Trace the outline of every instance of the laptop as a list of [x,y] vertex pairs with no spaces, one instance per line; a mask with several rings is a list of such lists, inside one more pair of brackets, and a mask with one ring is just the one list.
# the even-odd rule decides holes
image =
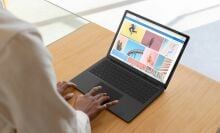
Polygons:
[[132,120],[151,103],[159,96],[162,94],[167,87],[189,39],[189,36],[167,27],[163,25],[127,10],[124,14],[119,27],[106,57],[105,57],[71,80],[78,85],[78,89],[83,93],[87,92],[92,88],[96,86],[102,86],[102,92],[108,93],[112,100],[118,99],[121,102],[109,108],[109,111],[125,121],[129,122]]

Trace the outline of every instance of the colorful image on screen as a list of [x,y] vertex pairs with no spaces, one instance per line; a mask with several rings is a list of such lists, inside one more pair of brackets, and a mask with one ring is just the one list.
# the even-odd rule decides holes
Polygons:
[[161,82],[165,83],[173,67],[178,56],[185,41],[181,35],[177,35],[173,32],[154,24],[143,19],[138,18],[130,14],[125,17],[125,18],[122,24],[121,28],[115,41],[113,47],[110,52],[110,55],[135,68],[143,73],[148,75]]

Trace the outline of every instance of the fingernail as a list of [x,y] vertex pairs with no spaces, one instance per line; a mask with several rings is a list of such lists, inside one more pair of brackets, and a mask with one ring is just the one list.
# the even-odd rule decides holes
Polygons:
[[102,86],[98,86],[98,88],[102,88]]
[[74,93],[70,93],[67,95],[72,96],[74,95]]

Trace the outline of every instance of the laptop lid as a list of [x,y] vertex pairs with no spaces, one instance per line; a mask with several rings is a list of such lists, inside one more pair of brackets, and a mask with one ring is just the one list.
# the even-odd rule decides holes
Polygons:
[[120,64],[141,76],[147,80],[149,80],[155,84],[166,88],[172,76],[175,69],[184,50],[189,39],[189,36],[174,30],[151,20],[143,17],[134,13],[130,11],[125,11],[125,13],[115,36],[113,40],[112,44],[107,56]]

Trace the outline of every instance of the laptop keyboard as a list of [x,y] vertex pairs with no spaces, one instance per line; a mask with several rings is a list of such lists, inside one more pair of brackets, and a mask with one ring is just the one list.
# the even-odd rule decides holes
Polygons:
[[[142,80],[137,78],[133,78],[137,75],[131,74],[133,73],[128,72],[122,68],[111,62],[107,60],[105,60],[98,65],[89,71],[106,82],[117,88],[123,92],[127,94],[132,97],[138,101],[142,103],[144,103],[148,100],[155,94],[159,91],[155,88],[148,84]],[[119,92],[114,92],[113,95],[117,95],[114,93],[118,93]],[[111,94],[108,95],[111,97]]]

